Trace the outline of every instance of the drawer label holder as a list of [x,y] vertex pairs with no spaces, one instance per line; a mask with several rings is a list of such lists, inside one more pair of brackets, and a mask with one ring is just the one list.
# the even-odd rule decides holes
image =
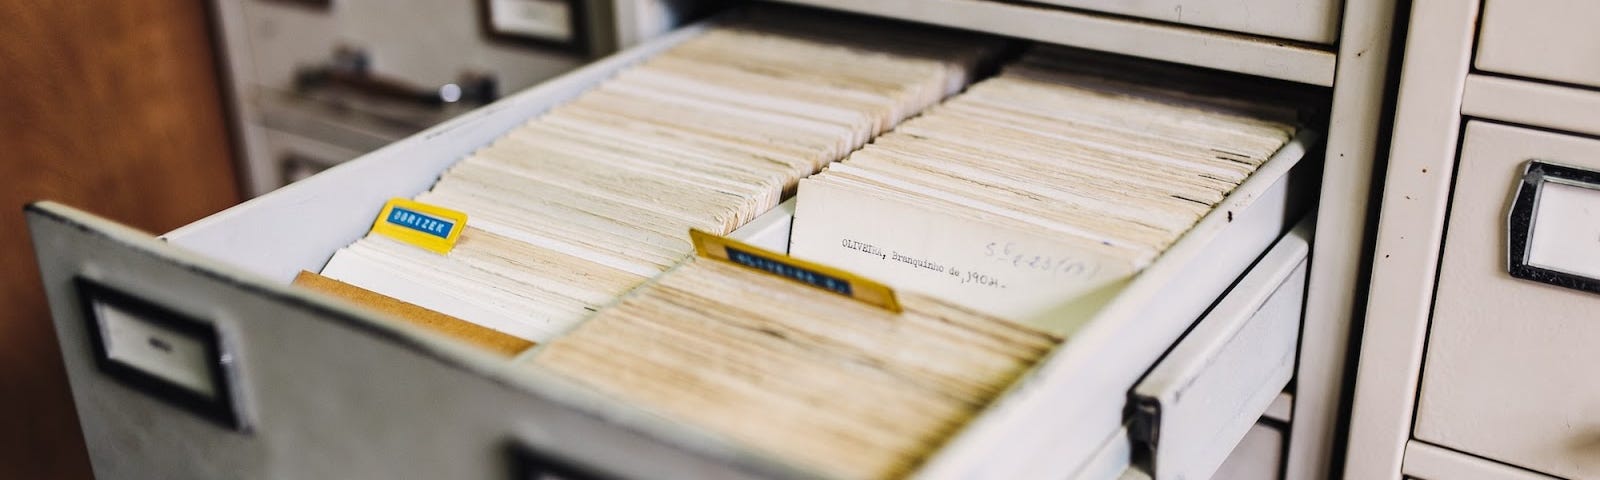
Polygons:
[[796,258],[696,229],[690,229],[691,240],[700,256],[727,262],[789,279],[802,284],[844,296],[897,313],[902,311],[893,289],[883,284],[840,269]]
[[372,227],[371,231],[442,255],[450,252],[467,224],[467,214],[458,211],[401,198],[393,198],[384,205]]
[[252,429],[243,412],[236,391],[236,358],[213,323],[175,311],[86,277],[76,277],[75,283],[95,364],[100,371],[124,385],[211,421],[227,429],[249,434]]
[[1515,191],[1507,223],[1507,271],[1513,277],[1593,293],[1600,293],[1600,237],[1600,172],[1536,159],[1527,162],[1523,175]]

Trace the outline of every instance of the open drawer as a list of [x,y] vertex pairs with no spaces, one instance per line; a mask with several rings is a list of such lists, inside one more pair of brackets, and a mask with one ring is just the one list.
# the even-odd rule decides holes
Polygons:
[[[637,47],[156,239],[50,202],[29,206],[28,216],[75,400],[97,474],[106,478],[174,477],[285,478],[508,478],[517,467],[566,476],[609,478],[797,478],[815,476],[729,440],[572,387],[569,382],[438,335],[288,284],[297,271],[319,269],[335,251],[362,236],[384,200],[422,192],[451,164],[517,125],[633,64],[699,32],[695,26]],[[1034,369],[923,464],[917,475],[931,478],[1064,476],[1077,470],[1124,422],[1129,390],[1299,216],[1316,172],[1300,165],[1315,137],[1304,132],[1267,163]],[[734,235],[782,251],[792,214],[780,207]]]
[[1132,391],[1131,437],[1149,465],[1143,465],[1157,479],[1210,478],[1288,385],[1294,374],[1305,290],[1311,224],[1305,221],[1281,240],[1233,287]]
[[1274,457],[1240,453],[1239,449],[1254,448],[1246,438],[1264,427],[1290,422],[1292,396],[1284,391],[1293,375],[1299,343],[1312,224],[1309,216],[1282,238],[1206,312],[1187,334],[1131,390],[1125,427],[1117,429],[1074,477],[1081,480],[1121,478],[1225,478],[1224,471],[1265,470],[1251,460]]

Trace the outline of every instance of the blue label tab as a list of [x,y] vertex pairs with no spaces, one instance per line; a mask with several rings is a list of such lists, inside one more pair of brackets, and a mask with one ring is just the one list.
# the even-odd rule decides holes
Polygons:
[[372,232],[441,254],[448,254],[454,246],[467,225],[467,215],[461,212],[400,198],[394,198],[387,202],[374,220]]
[[397,206],[390,210],[387,221],[392,224],[404,227],[444,239],[449,237],[456,223]]
[[853,295],[851,284],[847,281],[818,272],[779,262],[745,252],[730,246],[725,248],[729,260],[735,263],[764,271],[795,280],[820,288],[848,296]]

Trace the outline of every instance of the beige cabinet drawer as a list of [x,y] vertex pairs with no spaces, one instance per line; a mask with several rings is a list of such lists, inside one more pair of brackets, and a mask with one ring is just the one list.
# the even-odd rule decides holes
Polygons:
[[1589,0],[1485,0],[1475,66],[1481,70],[1600,87],[1600,29],[1595,28],[1595,21],[1600,18],[1600,3]]
[[1404,460],[1403,473],[1407,475],[1407,479],[1427,480],[1432,479],[1467,480],[1558,480],[1553,477],[1489,460],[1422,442],[1413,440],[1408,442],[1404,450]]
[[1185,0],[1034,0],[1038,2],[1210,28],[1331,45],[1337,40],[1342,0],[1203,0],[1199,1]]
[[[1600,170],[1600,140],[1475,121],[1468,123],[1452,200],[1418,406],[1415,437],[1434,444],[1551,475],[1572,478],[1600,478],[1600,376],[1594,373],[1600,354],[1600,294],[1512,277],[1508,272],[1508,213],[1528,162],[1533,159],[1590,170]],[[1595,232],[1600,202],[1584,202],[1580,197],[1564,222],[1535,222],[1535,235],[1574,232],[1586,242],[1600,241],[1583,232]],[[1556,262],[1586,272],[1585,264],[1600,263],[1600,245],[1567,244],[1555,253]],[[1546,186],[1540,210],[1558,207]]]
[[1253,425],[1211,478],[1219,480],[1280,480],[1287,438],[1286,427],[1264,420]]

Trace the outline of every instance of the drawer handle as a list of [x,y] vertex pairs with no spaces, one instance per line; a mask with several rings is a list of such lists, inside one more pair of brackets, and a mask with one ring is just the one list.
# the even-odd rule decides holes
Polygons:
[[334,96],[347,93],[376,98],[427,108],[441,108],[449,104],[460,102],[477,105],[485,105],[498,99],[498,83],[493,75],[475,72],[463,72],[458,82],[445,84],[437,88],[428,88],[415,85],[401,79],[372,72],[370,57],[365,50],[340,45],[335,51],[332,60],[325,65],[299,68],[295,71],[294,90],[306,96],[321,91],[327,91]]
[[1523,175],[1515,191],[1507,224],[1507,271],[1513,277],[1593,293],[1600,293],[1600,172],[1535,159],[1528,161]]
[[98,369],[124,385],[236,431],[248,432],[249,427],[238,405],[235,390],[235,356],[223,342],[215,324],[186,315],[88,278],[78,277],[75,281],[94,361]]

